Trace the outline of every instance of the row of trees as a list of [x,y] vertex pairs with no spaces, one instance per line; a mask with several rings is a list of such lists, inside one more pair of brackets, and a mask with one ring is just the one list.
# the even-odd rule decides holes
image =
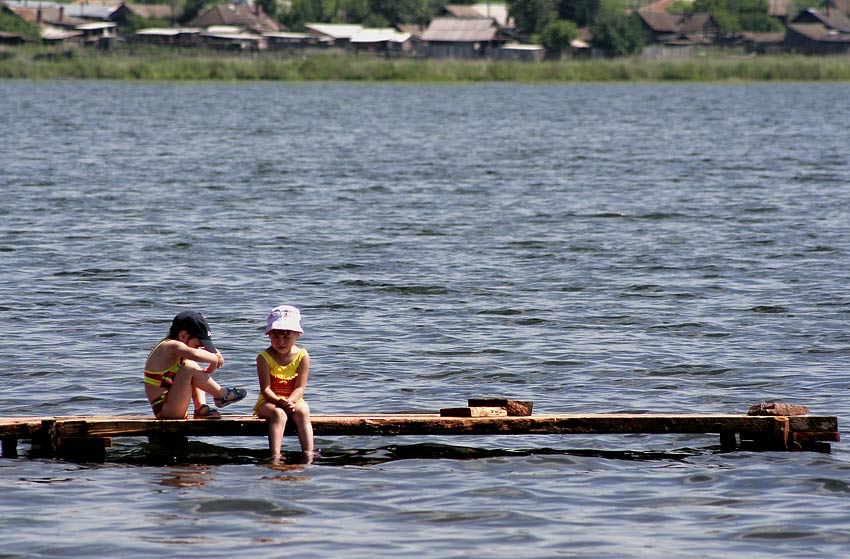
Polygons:
[[621,56],[639,52],[643,47],[643,35],[639,20],[633,10],[628,10],[625,0],[507,0],[507,6],[519,32],[532,40],[539,42],[550,52],[559,53],[570,49],[570,44],[578,35],[578,27],[589,27],[596,47],[602,49],[612,56]]
[[[639,51],[642,47],[641,27],[634,10],[640,6],[640,2],[625,0],[507,0],[510,11],[520,31],[530,36],[536,36],[547,49],[556,51],[564,49],[574,37],[578,27],[590,27],[596,46],[614,55],[624,55]],[[763,32],[782,31],[783,25],[769,14],[769,0],[676,0],[668,10],[677,13],[710,13],[722,31],[726,33],[745,31]],[[808,8],[823,9],[831,5],[831,0],[791,0],[787,7],[787,16],[790,20],[797,14]]]
[[[614,56],[630,55],[643,49],[643,35],[641,25],[635,9],[652,0],[505,0],[520,37],[542,44],[550,52],[568,52],[572,41],[578,37],[578,28],[589,27],[595,46]],[[266,12],[292,30],[303,30],[306,22],[358,23],[370,27],[382,27],[406,23],[426,25],[439,14],[446,3],[471,4],[486,0],[287,0],[256,0]],[[781,30],[781,24],[768,15],[768,0],[677,0],[670,10],[677,12],[710,12],[723,31],[731,33],[744,30],[755,31]],[[185,24],[205,8],[211,0],[140,0],[154,3],[166,1],[176,6],[178,23]],[[799,12],[808,7],[823,8],[826,0],[790,0],[789,12]],[[11,21],[0,20],[0,29],[13,30]],[[149,22],[135,22],[139,26]]]
[[[507,6],[521,36],[541,44],[550,51],[556,52],[569,50],[571,41],[578,37],[578,28],[589,27],[595,45],[614,57],[639,52],[643,47],[643,33],[635,9],[653,0],[506,0]],[[360,23],[375,27],[405,23],[425,25],[438,15],[446,3],[473,4],[484,0],[291,0],[289,10],[278,10],[278,0],[258,0],[267,12],[275,16],[290,29],[301,29],[305,22],[315,21]],[[781,29],[781,24],[769,16],[768,0],[678,0],[670,10],[678,12],[710,12],[723,31],[731,33],[744,30],[755,31],[772,31]],[[817,7],[830,0],[790,0],[798,11],[807,7]]]

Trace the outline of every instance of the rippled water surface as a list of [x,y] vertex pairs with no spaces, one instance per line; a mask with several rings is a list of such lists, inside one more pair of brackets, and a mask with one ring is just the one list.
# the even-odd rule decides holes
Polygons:
[[[264,345],[263,316],[281,302],[301,306],[312,363],[308,398],[314,413],[425,411],[465,405],[468,397],[499,395],[534,401],[535,412],[741,413],[757,402],[778,400],[809,405],[815,414],[843,417],[848,413],[848,178],[846,85],[554,85],[394,86],[329,84],[186,85],[0,81],[0,416],[148,414],[141,383],[143,361],[179,309],[203,310],[228,363],[217,375],[223,383],[257,387],[253,358]],[[28,457],[0,459],[0,557],[424,557],[565,557],[588,558],[841,557],[850,549],[850,460],[842,442],[830,453],[722,453],[715,436],[603,436],[318,438],[322,455],[311,464],[268,465],[264,439],[198,439],[185,460],[150,455],[143,439],[117,439],[104,464],[76,464]],[[249,404],[226,409],[248,414]]]

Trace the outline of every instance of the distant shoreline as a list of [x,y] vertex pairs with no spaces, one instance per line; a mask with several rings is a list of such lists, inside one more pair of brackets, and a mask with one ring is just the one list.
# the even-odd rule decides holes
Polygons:
[[141,81],[269,81],[308,82],[312,81],[442,83],[496,82],[541,83],[632,82],[769,82],[773,81],[828,82],[850,81],[850,57],[712,55],[678,60],[645,60],[637,58],[525,62],[418,59],[387,59],[368,56],[342,56],[324,55],[289,57],[266,53],[254,55],[221,53],[207,51],[139,50],[118,50],[106,53],[84,49],[46,49],[42,47],[9,47],[0,49],[0,79],[95,79]]

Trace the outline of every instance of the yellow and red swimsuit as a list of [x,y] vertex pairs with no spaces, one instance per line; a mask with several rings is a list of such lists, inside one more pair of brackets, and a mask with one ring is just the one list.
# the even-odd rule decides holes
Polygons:
[[[298,368],[304,356],[308,354],[304,348],[299,348],[298,353],[290,363],[286,365],[281,365],[265,350],[259,353],[265,360],[269,366],[270,376],[270,388],[276,395],[284,398],[288,398],[294,390],[296,386],[296,380],[298,376]],[[261,392],[254,407],[254,413],[256,414],[260,406],[266,401]],[[304,401],[302,397],[296,403]]]
[[[144,370],[144,383],[163,388],[164,392],[151,402],[151,406],[154,414],[159,419],[167,399],[169,390],[173,384],[174,378],[184,363],[184,358],[180,357],[172,366],[165,370],[160,372],[156,372]],[[162,340],[151,352],[155,351],[157,347],[167,340]],[[186,416],[188,418],[188,411]]]

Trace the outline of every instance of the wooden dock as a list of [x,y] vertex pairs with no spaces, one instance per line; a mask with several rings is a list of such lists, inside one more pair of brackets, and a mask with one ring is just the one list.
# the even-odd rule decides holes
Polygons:
[[[742,448],[758,450],[809,450],[830,452],[830,443],[840,441],[837,417],[805,415],[772,416],[762,415],[622,414],[537,414],[522,416],[483,413],[475,418],[428,414],[313,415],[312,422],[315,436],[447,436],[618,434],[718,434],[723,450]],[[103,461],[114,437],[147,437],[151,440],[177,444],[191,437],[267,436],[267,422],[254,416],[226,415],[217,420],[158,420],[151,416],[37,417],[0,418],[3,457],[17,457],[19,440],[32,440],[33,455],[80,461]]]

